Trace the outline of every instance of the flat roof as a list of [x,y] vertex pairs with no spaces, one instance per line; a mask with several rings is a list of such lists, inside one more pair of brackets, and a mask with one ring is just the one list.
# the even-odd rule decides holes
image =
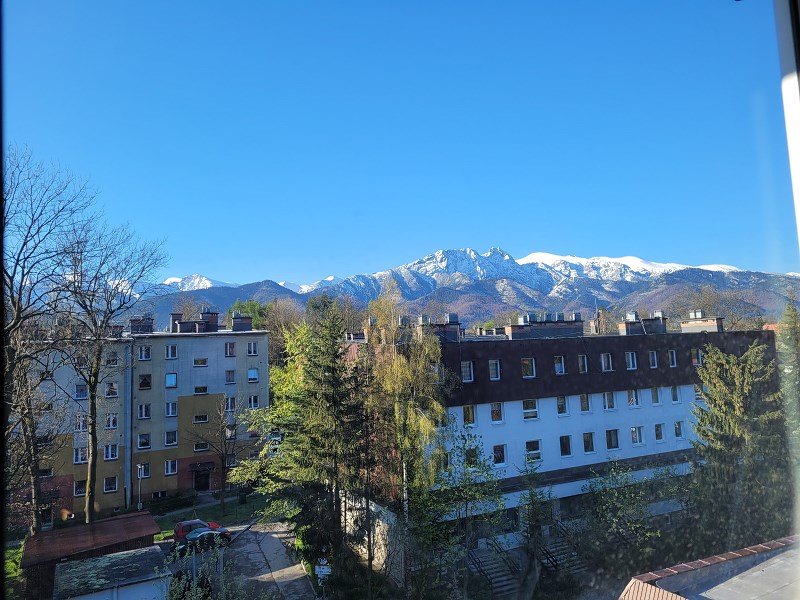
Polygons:
[[220,330],[212,332],[208,331],[204,332],[159,332],[155,331],[151,333],[126,333],[132,338],[170,337],[195,337],[210,336],[233,335],[269,334],[266,330],[243,330],[239,331],[227,330]]

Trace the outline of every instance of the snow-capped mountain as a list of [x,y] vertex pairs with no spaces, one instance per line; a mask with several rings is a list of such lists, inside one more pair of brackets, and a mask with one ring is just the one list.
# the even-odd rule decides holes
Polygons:
[[286,281],[281,281],[277,284],[285,288],[295,292],[300,292],[301,286],[298,284],[292,282]]
[[181,291],[190,291],[202,289],[207,289],[213,287],[238,287],[238,284],[211,279],[205,276],[198,274],[194,274],[184,277],[170,277],[161,282],[165,285],[174,287]]
[[341,282],[343,280],[333,275],[331,275],[323,279],[310,284],[304,284],[299,286],[299,290],[295,290],[303,294],[310,293],[323,288],[334,286]]

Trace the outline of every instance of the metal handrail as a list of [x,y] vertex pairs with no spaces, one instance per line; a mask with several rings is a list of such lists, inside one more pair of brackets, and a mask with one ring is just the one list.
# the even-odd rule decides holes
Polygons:
[[519,565],[513,560],[497,541],[496,539],[490,538],[487,542],[511,572],[515,576],[519,575],[521,572]]
[[558,570],[559,566],[558,562],[555,556],[547,550],[547,548],[542,544],[540,544],[535,547],[536,554],[541,554],[544,558],[544,562],[548,564],[553,571]]
[[468,550],[468,559],[469,563],[473,566],[478,573],[488,584],[492,592],[494,589],[491,579],[488,574],[483,567],[482,563],[479,557],[476,556],[472,550]]

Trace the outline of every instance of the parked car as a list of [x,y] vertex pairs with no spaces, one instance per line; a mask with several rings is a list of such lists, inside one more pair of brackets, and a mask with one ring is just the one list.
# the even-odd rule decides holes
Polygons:
[[225,546],[229,544],[231,540],[230,532],[224,528],[215,529],[205,528],[200,528],[192,531],[186,536],[186,543],[191,546],[195,546],[199,551],[201,551],[219,546]]
[[207,522],[197,519],[182,521],[176,524],[174,530],[174,539],[176,543],[182,542],[186,541],[186,536],[192,531],[203,528],[214,530],[221,530],[227,537],[230,541],[230,532],[219,524],[215,522]]

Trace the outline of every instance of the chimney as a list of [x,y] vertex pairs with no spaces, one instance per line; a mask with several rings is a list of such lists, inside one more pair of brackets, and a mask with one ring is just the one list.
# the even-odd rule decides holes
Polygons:
[[637,312],[635,311],[631,311],[633,312],[627,312],[625,317],[625,321],[628,322],[635,322],[639,320],[639,317]]
[[182,317],[182,313],[170,313],[170,331],[173,333],[177,333],[179,328],[178,323]]
[[232,321],[232,331],[252,331],[252,317],[244,315],[240,315],[239,313],[234,313]]
[[148,316],[137,316],[130,319],[130,326],[131,334],[142,334],[153,333],[153,318]]
[[207,308],[203,308],[201,312],[201,319],[204,323],[204,331],[210,332],[214,332],[218,331],[218,317],[219,313],[211,310]]
[[582,316],[580,312],[573,312],[572,315],[572,321],[574,321],[578,322],[582,321]]
[[458,314],[456,313],[447,313],[446,316],[446,323],[449,324],[457,324],[459,323]]

